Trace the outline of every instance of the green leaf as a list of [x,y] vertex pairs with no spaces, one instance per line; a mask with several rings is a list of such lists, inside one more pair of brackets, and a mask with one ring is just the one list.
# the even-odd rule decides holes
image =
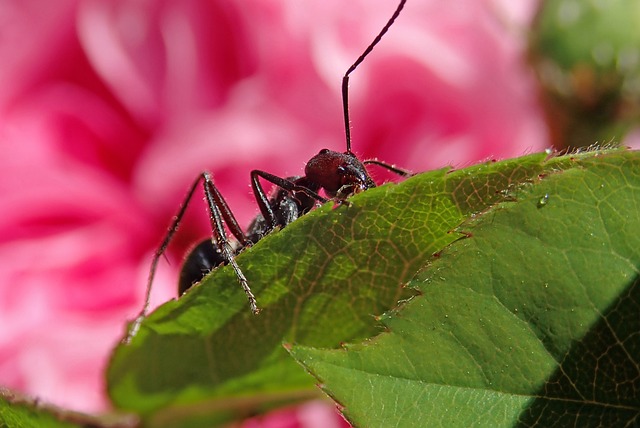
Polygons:
[[58,420],[52,415],[33,406],[22,404],[14,404],[0,397],[0,427],[5,427],[9,428],[18,427],[22,428],[33,427],[77,427],[78,425],[62,422]]
[[523,183],[532,183],[559,170],[581,168],[580,160],[622,153],[615,150],[547,159],[548,154],[537,154],[498,163],[491,162],[458,171],[440,170],[420,174],[397,185],[385,185],[352,197],[350,206],[333,207],[328,204],[306,215],[284,229],[272,234],[241,254],[237,260],[248,279],[263,311],[257,316],[252,315],[231,268],[219,268],[177,301],[168,302],[148,317],[131,343],[115,350],[107,375],[110,396],[117,407],[143,415],[147,423],[158,426],[184,424],[187,418],[198,419],[209,425],[255,413],[279,404],[307,399],[317,394],[313,379],[292,360],[282,346],[283,342],[314,347],[331,348],[377,335],[382,329],[374,318],[416,293],[404,286],[431,256],[464,235],[453,231],[460,224],[500,203],[517,199]]
[[136,418],[124,415],[110,414],[94,416],[62,409],[42,402],[36,399],[26,397],[0,388],[0,428],[39,428],[43,427],[52,428],[68,428],[93,426],[98,427],[119,427],[123,428],[136,426]]
[[291,353],[318,378],[326,392],[338,401],[355,426],[377,427],[400,426],[635,426],[640,419],[640,161],[636,151],[573,156],[573,166],[514,189],[515,201],[500,203],[459,227],[468,236],[452,244],[431,260],[412,282],[422,294],[381,319],[387,331],[366,342],[335,351],[295,345]]

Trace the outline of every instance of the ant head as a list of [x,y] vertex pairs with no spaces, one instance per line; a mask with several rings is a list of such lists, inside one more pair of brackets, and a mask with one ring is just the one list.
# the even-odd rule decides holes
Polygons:
[[363,163],[357,159],[355,155],[348,151],[344,153],[323,149],[308,162],[305,169],[305,174],[308,181],[315,184],[319,188],[323,188],[328,196],[342,201],[351,195],[375,186],[374,182],[369,175]]

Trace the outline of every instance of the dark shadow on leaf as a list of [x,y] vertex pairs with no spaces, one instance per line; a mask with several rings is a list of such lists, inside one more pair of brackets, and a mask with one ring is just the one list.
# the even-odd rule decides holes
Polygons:
[[574,344],[562,361],[557,371],[537,394],[539,398],[535,399],[520,417],[519,427],[549,427],[553,426],[600,427],[635,427],[640,425],[640,276],[636,276],[627,290],[606,312],[600,320],[581,341]]

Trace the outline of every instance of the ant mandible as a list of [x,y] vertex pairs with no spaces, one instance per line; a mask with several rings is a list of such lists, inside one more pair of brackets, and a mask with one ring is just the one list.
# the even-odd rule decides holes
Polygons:
[[[406,0],[401,0],[394,13],[373,41],[348,69],[342,79],[342,95],[346,142],[346,149],[344,153],[323,149],[308,161],[305,168],[305,175],[282,178],[260,170],[251,170],[251,186],[261,213],[253,220],[245,233],[239,225],[225,200],[214,184],[209,172],[202,172],[191,186],[165,237],[153,257],[148,278],[144,304],[142,310],[130,329],[129,338],[135,334],[148,310],[152,285],[158,262],[178,229],[187,207],[201,182],[209,210],[213,237],[200,243],[188,254],[180,274],[179,287],[180,295],[216,267],[225,264],[231,265],[246,295],[253,313],[257,314],[260,310],[246,278],[235,260],[235,255],[246,247],[256,243],[267,234],[278,227],[284,227],[309,211],[318,203],[325,203],[330,199],[339,204],[347,203],[348,196],[377,186],[366,170],[365,165],[377,165],[403,177],[410,176],[410,172],[377,160],[360,161],[351,150],[351,138],[348,99],[349,76],[381,40],[404,8]],[[277,186],[268,198],[260,182],[261,178]],[[225,230],[224,223],[237,241],[237,247],[233,246]],[[321,188],[328,198],[318,195]]]

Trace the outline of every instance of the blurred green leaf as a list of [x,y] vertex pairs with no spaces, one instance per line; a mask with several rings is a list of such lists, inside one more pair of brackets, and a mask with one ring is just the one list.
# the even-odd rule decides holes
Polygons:
[[575,0],[548,0],[540,2],[539,10],[530,33],[530,58],[539,80],[542,102],[551,129],[552,141],[557,149],[589,146],[594,142],[622,141],[626,133],[640,123],[640,57],[638,49],[640,42],[640,0],[579,1]]
[[52,428],[97,427],[117,427],[122,428],[133,427],[138,422],[135,417],[123,415],[109,414],[94,416],[58,408],[35,399],[22,396],[4,389],[0,389],[0,428],[39,428],[43,427]]
[[52,415],[45,411],[39,410],[36,407],[23,404],[12,404],[4,399],[0,399],[0,427],[15,428],[26,428],[30,427],[37,428],[45,426],[48,427],[58,427],[62,428],[73,427],[78,427],[79,425],[59,421]]
[[336,399],[354,425],[365,427],[412,426],[581,426],[636,426],[640,418],[640,204],[640,159],[637,152],[619,152],[598,156],[574,157],[574,167],[548,175],[540,180],[518,188],[515,201],[501,203],[459,227],[468,236],[447,247],[410,283],[423,293],[381,319],[387,331],[366,342],[332,351],[294,345],[292,352],[318,379],[327,393]]

